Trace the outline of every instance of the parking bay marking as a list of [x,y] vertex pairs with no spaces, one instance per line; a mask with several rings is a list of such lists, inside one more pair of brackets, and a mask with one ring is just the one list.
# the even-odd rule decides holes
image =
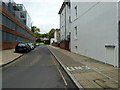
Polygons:
[[73,67],[66,67],[68,71],[72,71],[79,70],[87,70],[92,69],[90,67],[86,66],[81,66],[75,67],[77,66]]

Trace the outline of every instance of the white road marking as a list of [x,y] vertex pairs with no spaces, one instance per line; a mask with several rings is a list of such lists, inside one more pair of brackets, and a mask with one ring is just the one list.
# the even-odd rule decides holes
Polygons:
[[73,67],[77,70],[79,70],[79,68],[77,67]]
[[58,66],[57,67],[57,68],[62,77],[63,80],[66,86],[68,85],[67,82],[64,77]]
[[74,71],[75,69],[73,67],[69,67]]
[[67,67],[66,66],[67,70],[72,71],[76,70],[72,67]]
[[92,69],[90,67],[86,66],[81,66],[75,67],[77,66],[73,67],[66,67],[68,71],[72,71],[79,70],[87,70]]
[[64,75],[63,75],[58,66],[52,57],[51,57],[58,70],[66,86],[68,85],[66,80],[65,79]]
[[90,67],[86,66],[86,69],[92,69]]
[[79,66],[78,68],[81,70],[83,70],[82,67]]
[[66,70],[72,71],[69,67],[65,67],[68,69]]

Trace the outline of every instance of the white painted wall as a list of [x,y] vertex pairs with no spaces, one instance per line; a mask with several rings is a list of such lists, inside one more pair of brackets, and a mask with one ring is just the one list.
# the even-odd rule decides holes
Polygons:
[[71,9],[67,4],[66,6],[66,13],[67,11],[66,16],[66,39],[67,41],[67,37],[71,31],[71,21],[70,23],[69,17],[71,17]]
[[[117,3],[113,2],[88,2],[90,3],[86,2],[78,3],[72,2],[71,16],[72,16],[71,32],[72,36],[71,45],[71,51],[77,53],[81,54],[82,55],[90,57],[100,61],[105,62],[109,64],[111,64],[115,66],[118,66],[118,29],[117,18],[118,20],[117,11]],[[78,10],[78,15],[76,19],[75,15],[74,8],[77,4]],[[109,48],[105,48],[106,43],[107,44],[110,45],[114,45],[116,46],[115,49]],[[73,28],[77,26],[78,30],[78,35],[76,40],[75,38],[75,28]],[[77,50],[76,48],[77,46]]]
[[57,31],[55,31],[54,36],[54,41],[57,42]]
[[[61,14],[60,15],[60,34],[61,40],[67,40],[67,34],[68,36],[70,31],[71,33],[71,24],[70,26],[71,23],[69,21],[69,16],[71,16],[71,12],[70,14],[71,11],[68,5],[66,5],[63,10]],[[65,29],[66,31],[66,37],[65,34]]]
[[32,22],[31,18],[28,13],[25,15],[27,15],[26,20],[26,24],[31,30]]
[[[118,23],[119,23],[120,20],[120,1],[118,2]],[[118,65],[120,67],[120,58],[119,58],[120,56],[119,56],[119,53],[120,53],[119,48],[120,48],[120,45],[118,44],[118,52],[117,52],[117,56],[119,56],[118,58],[118,62],[117,61]],[[120,32],[119,28],[120,27],[119,24],[118,24],[118,32]],[[120,35],[118,35],[119,39],[118,40],[120,40]],[[119,41],[117,42],[120,43]],[[119,33],[118,33],[119,34]]]
[[64,40],[65,38],[65,7],[60,15],[60,40]]
[[118,19],[120,22],[120,2],[118,2]]
[[51,38],[50,40],[50,44],[51,44],[55,41],[54,38]]

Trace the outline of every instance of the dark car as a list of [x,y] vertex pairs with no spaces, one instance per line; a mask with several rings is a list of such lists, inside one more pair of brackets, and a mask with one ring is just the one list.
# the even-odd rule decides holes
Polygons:
[[15,52],[29,52],[30,50],[30,46],[26,43],[18,43],[15,48]]

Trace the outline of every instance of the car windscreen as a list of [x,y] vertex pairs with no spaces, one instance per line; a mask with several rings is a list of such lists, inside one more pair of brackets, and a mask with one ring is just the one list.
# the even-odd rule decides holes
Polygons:
[[27,45],[20,43],[22,44],[18,44],[19,47],[25,47]]

